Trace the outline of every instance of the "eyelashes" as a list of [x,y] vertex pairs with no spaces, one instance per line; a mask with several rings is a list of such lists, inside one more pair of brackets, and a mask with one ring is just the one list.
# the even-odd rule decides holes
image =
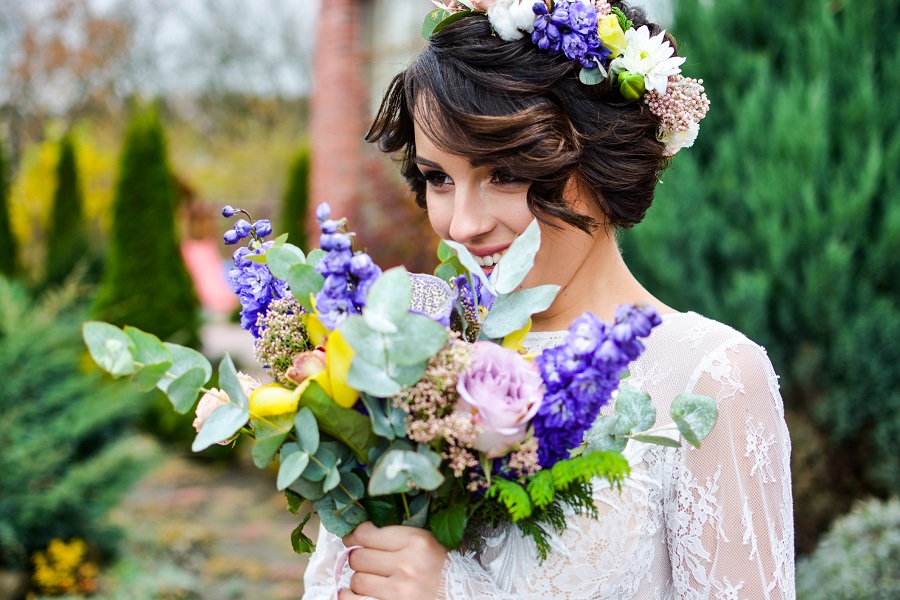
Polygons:
[[[416,176],[417,180],[435,189],[439,189],[454,184],[453,179],[443,171],[433,170],[428,171],[422,172]],[[490,173],[490,183],[499,187],[516,187],[527,186],[531,182],[515,176],[503,170],[497,170]]]

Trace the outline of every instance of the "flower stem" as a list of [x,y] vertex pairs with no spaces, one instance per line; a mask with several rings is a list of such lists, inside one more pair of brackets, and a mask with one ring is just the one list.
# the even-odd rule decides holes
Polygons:
[[407,498],[405,493],[401,493],[401,495],[407,520],[411,520],[411,515]]

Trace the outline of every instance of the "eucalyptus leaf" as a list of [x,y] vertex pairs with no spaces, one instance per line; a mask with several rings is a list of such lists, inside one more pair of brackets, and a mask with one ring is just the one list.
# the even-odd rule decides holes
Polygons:
[[381,365],[387,363],[387,355],[385,337],[382,333],[371,328],[364,318],[359,315],[350,315],[340,326],[339,330],[344,338],[358,355],[368,362],[375,365]]
[[607,73],[605,70],[595,66],[596,67],[582,68],[579,72],[579,78],[580,82],[586,85],[594,85],[602,83],[607,78]]
[[406,427],[408,416],[402,409],[388,405],[388,416],[393,433],[394,431],[395,438],[404,438],[406,435]]
[[618,391],[615,406],[615,413],[628,419],[635,424],[628,433],[645,431],[654,425],[656,418],[656,410],[652,403],[650,395],[629,385],[622,385]]
[[363,314],[366,319],[370,312],[375,316],[394,324],[400,321],[409,310],[410,306],[412,289],[409,274],[404,267],[398,266],[383,272],[372,285],[366,298],[366,304],[363,310]]
[[439,242],[437,250],[437,257],[439,261],[444,262],[456,256],[455,252],[447,244],[442,238]]
[[455,251],[462,266],[474,276],[481,280],[483,286],[493,295],[497,295],[496,289],[481,266],[477,263],[474,257],[465,246],[457,242],[445,240],[446,244]]
[[249,406],[249,400],[241,384],[237,377],[237,372],[230,356],[227,352],[219,366],[219,385],[225,391],[232,402],[246,412]]
[[313,312],[313,306],[309,297],[318,293],[324,285],[324,277],[316,271],[314,267],[308,264],[295,264],[289,269],[287,280],[292,293],[299,303],[309,312]]
[[[166,380],[165,392],[175,411],[180,414],[184,414],[190,410],[197,399],[203,385],[208,379],[206,372],[201,367],[195,367],[178,376],[173,380]],[[173,365],[167,372],[171,375],[177,365]],[[157,388],[163,387],[161,381],[157,381]]]
[[439,323],[426,316],[408,312],[397,324],[399,329],[396,333],[385,336],[385,346],[390,362],[402,366],[417,365],[425,361],[436,353],[446,342],[448,338],[447,330]]
[[553,302],[560,287],[556,285],[543,285],[533,288],[524,289],[511,294],[498,296],[484,320],[480,335],[492,339],[498,339],[524,327],[533,314],[546,310]]
[[435,468],[428,457],[414,451],[398,450],[390,450],[383,455],[373,470],[368,486],[370,495],[381,495],[407,492],[411,489],[409,483],[413,482],[422,490],[436,490],[444,480],[444,476]]
[[333,468],[328,471],[323,481],[323,488],[326,493],[336,488],[340,484],[341,478],[341,473],[337,468]]
[[251,422],[254,432],[254,437],[258,440],[280,436],[284,437],[290,433],[294,425],[294,419],[295,415],[292,413],[281,413],[283,414],[271,415],[264,418],[252,419]]
[[306,259],[306,264],[310,266],[314,267],[328,254],[323,250],[318,248],[309,252]]
[[251,456],[256,467],[262,469],[269,465],[273,460],[287,437],[287,432],[286,434],[256,440],[251,451]]
[[160,379],[164,377],[171,366],[171,362],[167,361],[161,363],[148,365],[138,370],[132,377],[132,383],[141,391],[146,392],[155,389]]
[[347,377],[347,384],[360,391],[379,397],[390,397],[400,392],[402,388],[401,384],[392,379],[381,369],[365,360],[358,355],[353,358]]
[[319,429],[349,447],[358,461],[362,464],[367,464],[369,449],[377,443],[378,438],[371,430],[369,418],[355,410],[340,407],[327,395],[317,383],[312,382],[299,400],[299,408],[307,407],[314,413]]
[[286,456],[282,453],[277,479],[276,486],[278,490],[283,490],[287,488],[297,480],[307,467],[310,461],[309,454],[303,451],[299,451],[291,453]]
[[430,499],[428,495],[424,494],[420,494],[413,497],[409,504],[410,515],[402,521],[402,525],[421,528],[426,526],[428,518],[428,511],[430,504]]
[[495,286],[498,294],[510,294],[520,285],[534,264],[535,257],[539,248],[541,239],[538,221],[534,218],[525,231],[514,240],[495,268],[492,276],[495,280]]
[[299,444],[304,451],[310,454],[315,454],[318,449],[320,439],[318,425],[312,411],[307,407],[302,407],[294,419],[294,427]]
[[134,360],[147,366],[165,363],[171,364],[173,359],[171,353],[161,341],[156,336],[130,326],[125,326],[124,331],[131,339],[134,343],[134,350],[133,354]]
[[130,337],[120,329],[110,324],[96,321],[84,322],[82,329],[83,337],[93,359],[99,367],[116,378],[134,373],[137,368],[134,364],[133,351],[137,352],[134,343]]
[[449,262],[443,262],[435,268],[434,275],[445,281],[448,281],[454,278],[460,274],[458,268]]
[[635,435],[631,438],[637,441],[642,442],[671,447],[679,447],[681,446],[680,442],[664,436],[644,435]]
[[380,334],[391,334],[397,332],[397,326],[391,321],[384,316],[378,313],[369,311],[363,313],[363,318],[370,329]]
[[365,486],[360,477],[354,473],[340,473],[340,482],[341,486],[336,488],[332,494],[337,505],[345,505],[360,499],[365,495]]
[[281,247],[285,244],[288,238],[289,233],[283,233],[276,237],[273,241],[273,248]]
[[329,493],[320,498],[312,502],[317,511],[321,522],[325,529],[337,537],[342,538],[352,532],[356,525],[348,522],[338,513],[336,513],[336,506],[333,498]]
[[332,451],[325,447],[320,447],[314,456],[315,460],[311,461],[307,468],[303,473],[303,478],[313,481],[323,481],[329,472],[333,470],[337,470],[339,460]]
[[390,377],[402,385],[407,386],[411,386],[419,382],[424,374],[427,367],[427,360],[420,363],[412,365],[400,365],[389,363],[387,373]]
[[366,510],[360,506],[359,502],[354,502],[340,507],[337,511],[344,520],[347,523],[352,526],[358,525],[370,519],[370,518]]
[[203,374],[202,380],[197,387],[199,387],[206,383],[211,378],[213,370],[209,360],[199,352],[190,348],[170,343],[164,343],[164,345],[170,353],[172,358],[173,363],[168,372],[169,376],[173,379],[167,378],[161,379],[157,385],[158,389],[165,393],[168,393],[168,387],[176,380],[189,371],[195,369],[199,369]]
[[457,503],[434,513],[431,517],[430,524],[430,528],[436,539],[447,548],[454,551],[461,544],[467,521],[467,514],[465,504]]
[[311,501],[315,501],[325,496],[325,492],[323,488],[323,480],[315,481],[311,481],[305,477],[302,476],[289,487],[290,490]]
[[232,404],[224,404],[216,408],[206,420],[192,443],[192,451],[199,452],[213,444],[227,440],[239,431],[247,422],[249,418],[249,411],[245,408],[239,407]]
[[377,435],[392,440],[396,437],[390,421],[386,413],[390,408],[388,404],[383,400],[363,392],[360,395],[360,399],[363,403],[367,411],[372,424],[372,430]]
[[700,441],[710,433],[718,417],[718,411],[716,402],[713,398],[701,395],[681,394],[673,402],[670,415],[681,433],[689,443],[698,448],[700,447]]
[[270,248],[266,253],[268,267],[273,276],[283,280],[288,279],[290,269],[297,264],[305,264],[306,258],[302,250],[296,246],[288,243],[283,245]]
[[620,415],[600,415],[596,419],[590,429],[585,433],[584,438],[586,445],[585,452],[604,451],[622,451],[625,447],[627,443],[627,439],[615,437]]

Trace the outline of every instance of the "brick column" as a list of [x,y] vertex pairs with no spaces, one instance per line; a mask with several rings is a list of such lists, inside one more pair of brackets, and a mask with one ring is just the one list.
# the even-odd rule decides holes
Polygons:
[[363,157],[368,95],[366,89],[363,67],[363,0],[329,0],[322,3],[318,21],[313,73],[314,83],[310,114],[311,158],[311,211],[307,229],[311,240],[318,240],[318,229],[314,215],[315,207],[322,201],[330,203],[334,216],[351,218],[351,228],[356,205],[359,200],[360,180],[363,170]]

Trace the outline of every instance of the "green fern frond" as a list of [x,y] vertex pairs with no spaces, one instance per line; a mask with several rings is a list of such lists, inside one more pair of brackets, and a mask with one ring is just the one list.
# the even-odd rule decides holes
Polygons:
[[560,491],[565,489],[575,482],[587,483],[595,477],[602,477],[608,480],[612,485],[619,485],[629,472],[629,466],[626,460],[620,453],[604,451],[600,452],[593,452],[558,462],[550,470],[556,490]]
[[529,495],[523,486],[515,482],[499,478],[492,480],[491,487],[487,490],[486,497],[491,498],[495,498],[506,507],[510,517],[513,522],[517,522],[530,516],[534,510]]
[[550,471],[543,470],[537,472],[527,484],[527,491],[535,507],[539,509],[543,509],[553,501],[555,493],[555,488],[553,478]]

